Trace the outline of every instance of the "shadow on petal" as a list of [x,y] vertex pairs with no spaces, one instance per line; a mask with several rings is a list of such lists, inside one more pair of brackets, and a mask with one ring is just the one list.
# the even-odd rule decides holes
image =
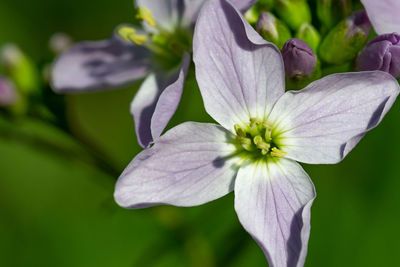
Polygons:
[[302,250],[301,229],[302,229],[304,224],[303,222],[302,215],[304,208],[303,206],[295,215],[293,218],[290,229],[290,235],[286,245],[287,245],[288,257],[287,262],[287,266],[296,266],[299,260],[300,254],[297,252]]

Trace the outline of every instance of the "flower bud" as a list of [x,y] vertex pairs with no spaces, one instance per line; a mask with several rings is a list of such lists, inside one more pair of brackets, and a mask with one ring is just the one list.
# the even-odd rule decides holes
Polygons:
[[286,41],[292,37],[290,31],[284,23],[275,17],[271,13],[267,12],[262,12],[257,22],[256,27],[257,32],[266,40],[271,42],[278,46],[279,49],[281,49]]
[[307,43],[313,50],[315,52],[316,52],[320,43],[321,38],[319,33],[312,25],[308,23],[304,23],[299,29],[296,34],[296,38],[300,39]]
[[275,7],[277,12],[279,16],[291,29],[296,31],[303,23],[311,23],[311,13],[310,8],[306,0],[275,0]]
[[366,42],[370,31],[371,25],[366,13],[365,10],[359,10],[350,15],[349,17],[343,20],[328,33],[320,45],[319,52],[320,57],[326,62],[332,64],[341,64],[351,60],[356,57],[357,54],[362,48]]
[[396,78],[400,78],[400,35],[396,33],[388,34],[381,35],[373,39],[368,43],[359,56],[357,60],[357,71],[368,71],[379,70],[387,72],[394,76]]
[[1,63],[6,69],[10,69],[17,65],[23,60],[23,56],[22,52],[17,45],[10,43],[9,44],[5,44],[1,49],[0,57],[1,61]]
[[271,10],[272,10],[274,4],[274,0],[259,0],[253,5],[252,5],[250,9],[245,12],[244,17],[250,24],[255,25],[259,17],[262,12],[267,12]]
[[244,18],[252,25],[253,25],[257,22],[259,15],[259,11],[256,7],[256,5],[254,5],[244,13]]
[[345,18],[351,13],[352,7],[352,0],[317,0],[317,16],[322,25],[329,29],[333,27],[340,21]]
[[14,104],[18,101],[18,97],[17,92],[14,86],[9,80],[4,77],[0,76],[0,107],[6,107],[10,106]]
[[285,71],[286,75],[290,78],[298,77],[308,77],[312,75],[316,66],[317,58],[312,49],[308,44],[303,41],[299,39],[294,38],[287,41],[282,49],[282,55],[284,63]]
[[39,89],[38,71],[32,61],[21,51],[17,45],[13,44],[6,44],[1,48],[0,55],[0,61],[5,70],[7,74],[13,81],[22,94],[31,94],[35,92]]
[[60,54],[68,49],[72,46],[73,42],[70,36],[64,33],[54,33],[50,38],[49,43],[49,47],[52,52],[56,55]]

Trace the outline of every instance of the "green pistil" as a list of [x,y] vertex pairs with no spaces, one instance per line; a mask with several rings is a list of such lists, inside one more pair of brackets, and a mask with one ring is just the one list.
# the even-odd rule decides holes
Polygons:
[[239,145],[243,149],[248,153],[253,156],[258,158],[259,157],[267,159],[271,157],[283,157],[287,154],[278,147],[277,142],[278,137],[273,137],[273,127],[269,123],[254,118],[250,118],[250,122],[245,128],[235,124],[234,128],[236,133],[236,140]]

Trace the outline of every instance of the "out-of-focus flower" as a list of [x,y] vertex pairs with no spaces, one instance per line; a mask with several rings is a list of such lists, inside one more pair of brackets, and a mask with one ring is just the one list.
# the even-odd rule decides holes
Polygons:
[[375,31],[379,34],[382,34],[396,32],[400,32],[400,1],[396,0],[361,0],[361,2],[364,6],[367,12]]
[[302,24],[307,23],[311,23],[311,13],[310,8],[306,0],[275,0],[275,9],[279,16],[292,30],[296,31]]
[[399,92],[398,82],[390,75],[383,72],[359,72],[331,75],[313,83],[301,91],[285,91],[283,63],[279,50],[272,44],[261,38],[230,3],[224,0],[209,0],[200,13],[194,36],[194,60],[196,67],[196,76],[207,112],[220,124],[186,122],[175,127],[156,140],[154,145],[137,155],[121,175],[116,185],[115,199],[120,206],[133,209],[163,204],[182,206],[201,205],[235,191],[235,209],[241,223],[262,248],[271,266],[303,266],[306,257],[310,226],[310,209],[315,196],[315,189],[308,175],[296,161],[315,164],[337,163],[345,157],[368,131],[378,125],[395,100]]
[[259,34],[266,40],[271,42],[278,46],[281,49],[286,41],[292,37],[290,31],[284,23],[278,19],[272,14],[268,12],[264,12],[260,14],[260,15],[256,25],[256,29]]
[[317,14],[318,18],[323,25],[329,29],[335,26],[338,22],[347,17],[351,13],[352,9],[352,0],[317,0]]
[[2,76],[0,76],[0,107],[7,107],[17,103],[18,99],[18,95],[16,89],[12,83],[12,82]]
[[370,30],[371,25],[366,13],[365,10],[360,10],[353,13],[347,18],[341,22],[331,30],[323,40],[319,49],[319,56],[326,62],[332,64],[341,64],[353,59],[366,43]]
[[285,71],[286,75],[290,78],[297,77],[308,77],[312,75],[316,66],[317,62],[317,58],[312,49],[308,44],[303,41],[299,39],[294,38],[287,41],[282,49],[282,55],[284,63]]
[[[189,66],[193,27],[199,11],[205,0],[186,0],[182,1],[172,0],[137,0],[137,18],[142,21],[142,28],[125,25],[118,26],[112,37],[107,40],[95,42],[83,42],[77,44],[61,55],[55,63],[53,69],[53,89],[57,92],[79,92],[118,87],[146,77],[131,104],[131,112],[134,118],[137,137],[140,145],[146,147],[154,140],[158,138],[177,109],[182,93],[185,77]],[[234,4],[241,10],[246,10],[255,0],[233,0]]]
[[70,36],[64,33],[56,33],[52,35],[49,41],[49,47],[52,52],[57,55],[62,53],[69,49],[73,44],[73,42]]
[[400,78],[400,35],[395,33],[387,34],[381,35],[371,40],[363,50],[359,56],[357,60],[357,70],[362,71],[379,70],[387,72],[391,74],[396,78]]
[[29,57],[15,44],[11,43],[2,46],[0,50],[0,63],[6,73],[8,77],[10,77],[15,84],[21,94],[28,95],[32,95],[38,93],[39,88],[38,71],[35,65]]

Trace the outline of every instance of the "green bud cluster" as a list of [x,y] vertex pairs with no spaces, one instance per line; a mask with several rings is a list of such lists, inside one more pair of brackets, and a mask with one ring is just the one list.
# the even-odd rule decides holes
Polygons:
[[321,44],[319,52],[321,59],[330,64],[342,64],[355,58],[358,53],[366,44],[370,29],[370,24],[364,11],[358,11],[342,21],[331,30],[327,34]]
[[276,11],[280,17],[284,20],[291,29],[296,31],[304,23],[311,23],[311,11],[309,6],[306,0],[276,0]]
[[307,43],[313,50],[313,51],[317,53],[321,38],[320,34],[312,24],[308,23],[304,23],[303,26],[302,24],[296,34],[296,38],[300,39]]
[[291,33],[287,25],[275,17],[272,13],[268,12],[263,12],[260,16],[258,20],[256,25],[256,29],[264,39],[273,43],[278,46],[279,49],[282,49],[286,41],[291,38]]
[[354,61],[358,54],[364,47],[367,41],[370,37],[370,29],[371,25],[366,14],[365,10],[358,10],[358,6],[348,0],[260,0],[245,14],[245,18],[253,25],[258,33],[266,40],[273,43],[281,50],[290,38],[300,39],[310,46],[317,59],[317,63],[312,76],[296,76],[295,79],[289,75],[286,78],[288,89],[299,89],[304,87],[313,81],[329,73],[348,71],[356,71]]
[[258,18],[262,12],[267,12],[272,10],[274,6],[274,1],[276,0],[258,0],[244,15],[246,19],[249,23],[253,25],[257,22]]
[[277,143],[273,141],[277,139],[273,134],[273,128],[268,122],[262,121],[254,118],[250,118],[250,123],[246,127],[242,127],[237,124],[235,125],[236,139],[237,143],[246,151],[258,157],[283,157],[286,153],[280,150]]
[[317,0],[316,3],[317,11],[317,16],[322,25],[327,29],[331,29],[336,25],[343,19],[350,15],[352,11],[352,0]]

